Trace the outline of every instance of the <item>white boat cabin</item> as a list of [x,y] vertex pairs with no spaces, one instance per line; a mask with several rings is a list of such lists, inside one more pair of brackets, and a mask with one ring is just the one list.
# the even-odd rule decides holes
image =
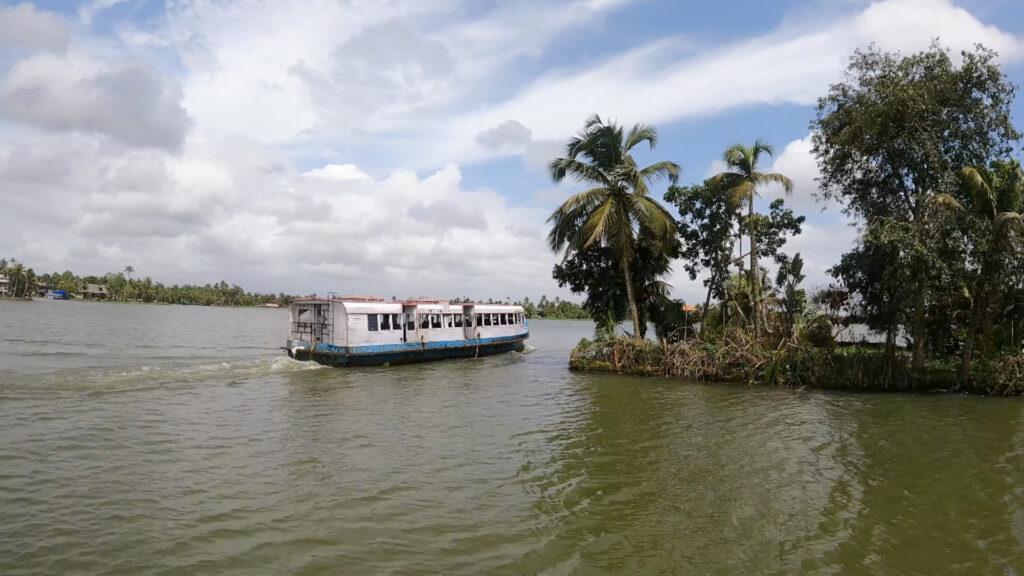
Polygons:
[[341,297],[326,299],[306,299],[293,302],[290,307],[290,340],[314,343],[320,342],[342,347],[469,340],[524,335],[528,332],[524,309],[519,305],[450,303],[443,301],[388,301],[370,298]]

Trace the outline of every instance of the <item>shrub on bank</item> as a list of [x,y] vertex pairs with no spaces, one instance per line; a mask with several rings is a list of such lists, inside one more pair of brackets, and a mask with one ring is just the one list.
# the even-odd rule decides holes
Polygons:
[[898,353],[890,359],[883,350],[863,348],[820,348],[793,342],[783,342],[774,348],[750,339],[739,338],[710,342],[695,340],[671,344],[625,338],[591,341],[584,338],[570,354],[570,367],[577,370],[613,372],[633,375],[674,377],[701,382],[727,382],[866,391],[956,391],[996,395],[1024,395],[1024,356],[1010,356],[997,361],[977,361],[973,379],[964,387],[958,382],[956,364],[951,361],[931,361],[921,370],[912,370],[907,354]]

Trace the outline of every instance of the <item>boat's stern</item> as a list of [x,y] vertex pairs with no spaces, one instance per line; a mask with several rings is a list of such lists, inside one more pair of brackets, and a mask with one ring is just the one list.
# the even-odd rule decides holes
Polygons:
[[312,343],[302,340],[298,340],[288,339],[285,348],[289,357],[298,360],[310,360],[313,347]]

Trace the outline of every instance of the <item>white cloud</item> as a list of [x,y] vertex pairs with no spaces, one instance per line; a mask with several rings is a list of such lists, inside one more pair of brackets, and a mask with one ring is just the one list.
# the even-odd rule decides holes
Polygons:
[[331,179],[336,180],[345,181],[349,180],[354,181],[367,181],[371,179],[369,175],[361,170],[355,165],[350,163],[341,165],[335,164],[329,164],[325,166],[305,172],[303,176],[311,178]]
[[[86,272],[112,271],[132,262],[141,273],[165,280],[215,281],[224,278],[256,288],[303,292],[332,290],[409,295],[432,294],[445,296],[516,297],[535,292],[538,280],[547,278],[552,258],[544,242],[544,212],[512,205],[496,192],[463,188],[459,169],[451,165],[425,177],[401,170],[376,181],[354,165],[328,165],[302,173],[278,162],[273,153],[252,149],[238,153],[236,141],[190,144],[179,155],[157,150],[139,151],[98,147],[79,136],[63,135],[15,148],[0,157],[0,181],[16,181],[17,188],[4,188],[6,208],[0,216],[0,226],[20,232],[0,237],[0,253],[32,258],[38,270],[73,268]],[[25,226],[25,217],[39,225]]]
[[36,9],[33,5],[26,2],[14,6],[0,7],[0,51],[7,49],[43,50],[61,52],[66,49],[69,41],[69,32],[63,21],[52,13]]
[[0,112],[9,119],[51,130],[105,134],[131,145],[172,149],[180,148],[192,123],[188,115],[181,105],[181,91],[174,82],[160,76],[147,65],[139,63],[108,63],[80,54],[55,55],[40,54],[18,61],[0,83]]

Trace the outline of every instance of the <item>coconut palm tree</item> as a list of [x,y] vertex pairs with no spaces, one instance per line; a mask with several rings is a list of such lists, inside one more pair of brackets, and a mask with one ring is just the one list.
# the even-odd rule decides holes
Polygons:
[[971,320],[966,332],[961,358],[959,377],[963,383],[970,377],[970,367],[978,331],[982,320],[987,313],[994,295],[994,286],[1004,269],[1004,257],[1011,247],[1008,241],[1012,232],[1024,232],[1024,171],[1016,160],[994,162],[990,168],[966,167],[961,170],[960,176],[972,216],[982,223],[982,229],[983,257],[973,285],[968,287],[971,303]]
[[624,279],[631,318],[634,323],[634,336],[641,337],[640,320],[631,271],[637,238],[640,232],[645,232],[657,241],[668,241],[676,232],[675,221],[666,209],[648,195],[649,185],[663,178],[676,182],[680,167],[675,163],[663,160],[640,169],[630,152],[645,141],[652,150],[657,142],[657,130],[650,125],[636,124],[627,132],[614,121],[605,122],[596,114],[587,119],[582,131],[568,141],[565,156],[550,161],[549,169],[554,182],[560,182],[569,177],[590,187],[566,200],[547,220],[553,225],[548,237],[552,251],[578,252],[596,245],[609,246],[618,261]]
[[748,209],[748,217],[746,227],[750,245],[750,277],[753,332],[758,337],[761,316],[760,303],[758,251],[756,234],[754,201],[758,195],[758,188],[771,183],[781,184],[787,194],[792,193],[793,183],[789,178],[779,173],[764,173],[759,171],[758,163],[763,153],[772,158],[774,152],[773,146],[759,139],[751,146],[735,144],[726,149],[722,157],[727,169],[713,178],[729,196],[737,210],[745,203]]
[[127,300],[126,293],[130,290],[131,286],[131,275],[135,272],[135,268],[131,265],[127,265],[124,269],[124,273],[127,277],[127,282],[125,286],[124,290],[122,294],[122,300]]

